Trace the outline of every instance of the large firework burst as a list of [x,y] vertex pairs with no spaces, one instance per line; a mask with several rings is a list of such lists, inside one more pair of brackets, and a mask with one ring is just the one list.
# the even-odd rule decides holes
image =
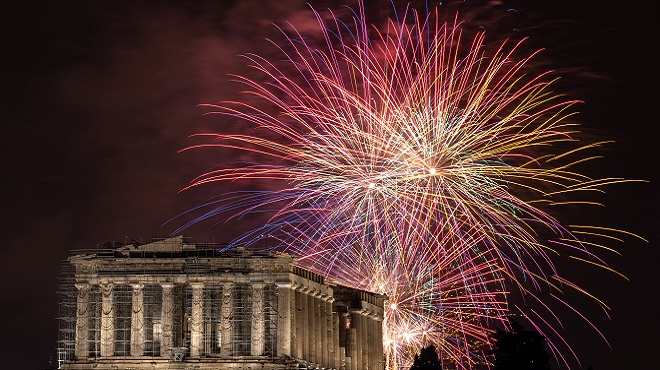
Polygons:
[[[190,186],[229,181],[268,180],[274,189],[226,194],[206,205],[210,210],[190,223],[220,215],[233,218],[260,212],[273,212],[268,223],[236,240],[249,244],[263,234],[278,242],[276,248],[300,256],[301,263],[335,281],[390,296],[383,328],[388,368],[408,367],[413,354],[425,343],[435,344],[443,357],[466,369],[484,358],[475,346],[487,342],[493,323],[503,322],[509,313],[523,314],[539,331],[555,331],[552,322],[560,322],[537,292],[557,292],[566,286],[592,296],[557,273],[552,256],[564,254],[609,269],[591,250],[602,246],[582,240],[580,235],[601,233],[596,229],[564,225],[547,212],[549,206],[582,200],[574,195],[598,190],[621,179],[592,179],[574,170],[576,164],[592,159],[583,153],[602,142],[580,143],[572,108],[576,101],[564,99],[550,90],[550,72],[531,74],[524,67],[535,54],[518,57],[519,43],[504,43],[494,50],[484,50],[484,31],[465,39],[459,21],[441,22],[437,11],[422,15],[410,9],[380,28],[367,26],[362,7],[346,23],[333,15],[314,12],[321,27],[322,42],[318,43],[296,32],[284,32],[287,42],[276,44],[285,58],[274,62],[253,54],[245,55],[262,78],[235,77],[247,86],[245,99],[208,105],[215,112],[253,125],[253,134],[219,132],[205,135],[213,140],[203,145],[248,152],[252,161],[222,167],[196,178]],[[512,305],[508,297],[515,292],[539,303],[552,319],[544,319],[542,313]],[[553,342],[550,347],[559,358],[563,357]]]

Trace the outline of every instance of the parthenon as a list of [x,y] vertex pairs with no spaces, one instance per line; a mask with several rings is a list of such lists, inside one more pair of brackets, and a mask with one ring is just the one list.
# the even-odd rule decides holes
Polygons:
[[328,369],[367,370],[383,368],[382,327],[384,296],[325,282],[323,276],[299,267],[294,257],[283,253],[255,253],[242,248],[222,250],[216,246],[189,244],[181,236],[144,244],[75,252],[63,265],[60,281],[60,327],[58,343],[59,369]]

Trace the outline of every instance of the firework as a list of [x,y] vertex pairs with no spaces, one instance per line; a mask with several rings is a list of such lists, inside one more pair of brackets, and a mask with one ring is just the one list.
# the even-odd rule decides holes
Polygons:
[[[572,169],[591,158],[584,152],[603,143],[580,143],[579,128],[573,120],[575,102],[552,93],[550,72],[531,74],[524,67],[535,54],[518,57],[519,42],[486,51],[484,31],[470,37],[464,36],[460,22],[441,22],[437,10],[421,15],[410,9],[379,28],[367,26],[361,6],[346,23],[333,15],[314,12],[321,27],[320,39],[282,30],[287,41],[275,44],[284,56],[275,62],[251,53],[245,56],[261,78],[235,77],[247,87],[244,100],[208,105],[215,113],[249,124],[253,133],[207,133],[208,142],[201,145],[242,151],[250,161],[221,167],[194,180],[190,186],[231,181],[267,180],[275,190],[243,191],[224,195],[203,206],[210,210],[190,223],[217,216],[233,219],[261,212],[272,214],[267,224],[238,238],[235,242],[250,245],[264,235],[277,242],[275,248],[300,256],[300,263],[337,282],[388,295],[384,332],[387,368],[408,367],[413,354],[426,343],[435,344],[442,357],[465,369],[484,358],[475,348],[488,340],[493,323],[503,322],[510,313],[520,313],[542,332],[552,330],[558,320],[538,293],[568,287],[589,294],[557,273],[552,256],[564,254],[610,269],[591,250],[601,246],[578,238],[594,230],[565,226],[546,211],[555,204],[580,203],[580,195],[623,179],[592,179]],[[507,297],[516,292],[537,301],[552,319],[510,304]],[[551,343],[554,354],[562,358],[555,344]]]

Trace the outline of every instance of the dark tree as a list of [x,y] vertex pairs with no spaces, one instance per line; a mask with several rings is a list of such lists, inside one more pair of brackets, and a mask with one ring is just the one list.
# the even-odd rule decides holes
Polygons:
[[410,368],[410,370],[442,370],[436,350],[435,346],[432,345],[421,350],[419,355],[415,355],[413,364]]
[[546,349],[546,341],[545,337],[535,331],[525,329],[514,319],[510,319],[511,327],[510,331],[497,330],[493,337],[495,341],[493,350],[494,360],[494,370],[551,370],[549,363],[551,356]]

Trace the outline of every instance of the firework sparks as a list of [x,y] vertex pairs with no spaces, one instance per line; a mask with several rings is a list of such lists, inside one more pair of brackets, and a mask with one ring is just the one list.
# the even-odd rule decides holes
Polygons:
[[[564,226],[546,211],[550,205],[580,202],[574,195],[596,190],[622,179],[592,179],[574,170],[576,164],[592,159],[582,153],[603,143],[581,143],[576,139],[579,129],[572,119],[575,102],[552,93],[550,73],[527,74],[524,66],[534,55],[516,59],[519,44],[503,45],[489,53],[485,48],[483,31],[466,42],[459,22],[440,23],[437,9],[424,17],[412,10],[380,29],[368,27],[361,7],[350,23],[314,12],[322,29],[322,48],[296,32],[287,34],[287,42],[277,45],[285,59],[274,63],[253,53],[246,56],[265,81],[236,76],[247,88],[245,100],[208,105],[214,112],[254,125],[256,134],[230,133],[205,134],[211,141],[201,145],[243,151],[255,161],[213,170],[192,181],[191,187],[215,182],[263,180],[277,183],[277,190],[236,192],[204,205],[212,209],[190,223],[220,215],[235,218],[258,212],[272,212],[269,223],[239,238],[237,242],[249,244],[263,234],[278,242],[277,248],[300,256],[300,263],[338,282],[388,295],[383,338],[388,368],[409,367],[412,356],[425,342],[437,345],[443,357],[466,369],[484,358],[474,349],[477,343],[487,343],[493,322],[499,322],[516,310],[506,302],[511,289],[536,298],[535,290],[573,288],[590,295],[558,274],[551,256],[562,253],[610,269],[590,250],[601,246],[583,242],[577,235],[586,230]],[[534,311],[519,310],[532,321],[551,325]]]

